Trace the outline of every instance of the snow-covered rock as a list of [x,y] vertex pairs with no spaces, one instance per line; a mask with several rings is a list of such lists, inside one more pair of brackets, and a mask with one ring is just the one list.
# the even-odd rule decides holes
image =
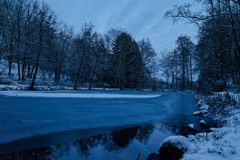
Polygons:
[[187,126],[193,129],[195,128],[194,124],[190,124]]
[[190,135],[194,135],[198,133],[197,128],[196,130],[194,124],[189,124],[189,125],[181,127],[181,134],[185,136]]
[[208,113],[209,107],[208,105],[202,103],[204,102],[202,100],[200,104],[201,104],[201,107],[198,103],[198,106],[200,106],[200,110],[193,113],[194,116],[204,116]]
[[162,145],[159,150],[160,155],[163,160],[169,160],[169,159],[173,160],[177,160],[182,158],[184,153],[189,149],[189,141],[186,137],[182,136],[172,136],[170,137],[169,137],[163,141]]
[[196,111],[192,114],[195,116],[203,116],[208,113],[207,112],[207,111]]
[[207,125],[207,122],[205,120],[202,120],[201,119],[200,124],[204,124]]
[[201,120],[200,123],[200,127],[203,128],[209,128],[209,127],[206,121],[205,120]]
[[209,110],[209,106],[205,104],[206,105],[202,105],[200,108],[201,111],[208,111]]
[[200,99],[197,104],[198,107],[200,107],[204,105],[205,105],[205,103],[203,99]]
[[209,106],[205,104],[201,106],[200,109],[201,110],[208,110],[209,108]]

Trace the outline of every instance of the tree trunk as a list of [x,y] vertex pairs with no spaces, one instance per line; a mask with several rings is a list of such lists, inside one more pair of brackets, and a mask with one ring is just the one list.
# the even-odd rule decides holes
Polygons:
[[63,63],[62,65],[63,62],[61,60],[60,65],[58,71],[56,84],[59,85],[61,75],[62,69]]
[[37,60],[37,62],[36,62],[34,71],[33,76],[32,82],[29,88],[30,90],[34,90],[35,82],[37,75],[39,65],[39,61],[41,53],[41,48],[38,53]]
[[18,74],[18,79],[20,82],[21,78],[21,73],[20,58],[20,41],[21,41],[20,37],[21,39],[20,34],[20,19],[21,21],[20,13],[21,15],[20,11],[16,11],[18,12],[17,15],[17,41],[16,39],[17,45],[16,44],[17,48],[17,56],[16,54],[17,58]]
[[25,78],[25,65],[26,67],[25,61],[25,57],[23,58],[22,71],[22,82],[24,82]]
[[58,70],[56,67],[55,69],[54,80],[56,84],[57,82]]
[[76,79],[75,81],[73,90],[77,90],[77,87],[80,75],[80,68],[79,68]]
[[61,73],[59,72],[57,76],[57,79],[56,84],[59,85],[59,84]]
[[9,69],[8,73],[9,77],[11,75],[12,67],[12,62],[13,64],[12,59],[8,59],[8,65]]
[[[185,56],[183,52],[183,55],[182,55],[183,57],[182,57],[182,60],[183,62],[182,62],[182,90],[185,90]],[[184,51],[183,51],[184,52]]]
[[29,88],[31,90],[33,90],[35,85],[35,81],[36,79],[39,66],[39,63],[42,50],[43,33],[43,23],[44,19],[43,14],[42,12],[41,18],[39,32],[39,47],[36,61],[35,68],[33,75],[32,83],[31,84]]
[[174,82],[175,84],[175,78],[173,70],[172,72],[172,81],[171,84],[172,82],[171,87],[173,90],[175,86]]
[[18,69],[18,79],[20,82],[21,78],[21,72],[19,59],[18,57],[17,67]]
[[190,85],[192,91],[193,89],[193,75],[192,62],[192,56],[190,56]]
[[31,78],[31,68],[30,64],[28,64],[27,75],[28,78]]
[[[13,42],[11,42],[9,50],[9,54],[11,55],[8,55],[8,61],[9,67],[9,71],[8,75],[10,76],[12,71],[12,65],[14,56],[13,55]],[[12,39],[11,38],[11,40],[12,40]]]
[[93,89],[92,88],[92,85],[93,81],[96,71],[97,66],[97,62],[96,61],[94,68],[94,69],[90,82],[89,86],[89,90]]

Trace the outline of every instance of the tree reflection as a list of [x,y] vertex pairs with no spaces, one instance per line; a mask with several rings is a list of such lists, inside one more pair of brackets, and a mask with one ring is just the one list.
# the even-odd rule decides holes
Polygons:
[[113,132],[111,136],[112,140],[113,143],[116,148],[117,149],[124,148],[128,147],[128,146],[137,135],[139,128],[140,127],[133,127],[135,128],[125,129]]
[[3,160],[49,160],[51,159],[45,158],[52,153],[52,148],[48,147],[43,147],[45,148],[40,148],[32,150],[25,151],[17,153],[13,153],[4,155],[0,155],[0,159]]
[[[152,125],[144,125],[142,126],[135,127],[114,131],[110,134],[105,134],[94,136],[80,140],[77,141],[72,143],[66,144],[55,145],[52,147],[47,147],[29,150],[17,153],[6,154],[4,155],[0,155],[0,159],[9,160],[46,160],[55,159],[53,158],[58,159],[57,156],[66,155],[71,151],[72,146],[76,147],[78,149],[79,155],[81,155],[87,158],[90,154],[90,150],[95,148],[100,145],[104,147],[107,151],[111,152],[122,149],[128,148],[130,144],[131,144],[133,140],[137,140],[141,143],[146,144],[150,136],[153,132],[156,126]],[[50,155],[52,156],[50,159]]]
[[153,125],[146,125],[141,127],[140,127],[138,131],[138,133],[136,139],[140,141],[142,143],[146,144],[148,141],[150,137],[150,136],[153,132],[155,128],[155,126]]

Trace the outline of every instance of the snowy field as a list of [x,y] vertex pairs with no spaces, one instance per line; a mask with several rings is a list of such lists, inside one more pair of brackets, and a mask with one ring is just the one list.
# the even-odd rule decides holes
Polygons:
[[27,92],[1,92],[0,95],[0,144],[3,144],[27,138],[36,136],[73,130],[90,129],[106,127],[118,127],[143,123],[154,120],[158,120],[169,114],[184,114],[191,115],[194,109],[193,94],[189,93],[174,92],[170,93],[134,92],[114,92],[66,93],[58,93],[43,92],[39,93]]

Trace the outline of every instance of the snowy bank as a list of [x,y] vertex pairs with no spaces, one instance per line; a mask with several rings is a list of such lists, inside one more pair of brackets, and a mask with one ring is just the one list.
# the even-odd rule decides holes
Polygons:
[[[190,142],[190,149],[184,156],[183,160],[235,160],[240,159],[240,147],[239,149],[240,143],[240,108],[239,99],[237,94],[229,93],[217,93],[215,95],[203,98],[200,103],[205,107],[199,107],[203,109],[207,109],[209,110],[206,116],[211,116],[220,121],[218,122],[223,122],[224,127],[216,129],[212,129],[212,133],[201,133],[194,136],[189,136]],[[203,105],[208,105],[208,108]]]

